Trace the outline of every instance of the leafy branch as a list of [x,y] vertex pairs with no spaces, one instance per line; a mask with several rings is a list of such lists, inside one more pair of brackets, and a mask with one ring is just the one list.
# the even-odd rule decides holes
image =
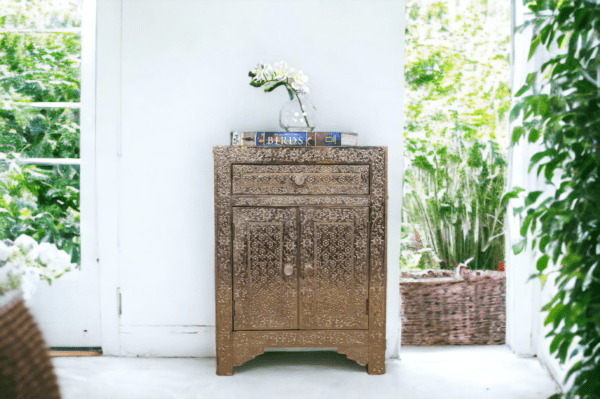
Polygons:
[[542,254],[536,264],[538,272],[534,276],[545,282],[551,269],[558,273],[555,282],[558,292],[541,310],[548,312],[544,324],[551,327],[547,337],[551,338],[550,351],[562,364],[573,357],[580,356],[566,374],[565,383],[573,376],[572,388],[567,392],[552,397],[591,399],[600,397],[600,154],[598,146],[600,139],[600,59],[599,55],[600,3],[589,0],[535,0],[525,2],[536,15],[533,19],[534,33],[529,54],[530,59],[541,45],[550,51],[554,45],[561,51],[544,64],[539,72],[529,75],[525,84],[515,95],[521,98],[511,112],[511,121],[523,117],[523,124],[513,130],[512,139],[513,145],[525,138],[532,143],[539,142],[544,149],[531,157],[529,171],[537,167],[537,175],[543,174],[547,184],[555,189],[553,195],[537,191],[526,193],[510,193],[509,198],[525,195],[523,208],[514,210],[524,215],[520,233],[524,239],[512,248],[517,254],[524,249],[531,233],[532,247]]

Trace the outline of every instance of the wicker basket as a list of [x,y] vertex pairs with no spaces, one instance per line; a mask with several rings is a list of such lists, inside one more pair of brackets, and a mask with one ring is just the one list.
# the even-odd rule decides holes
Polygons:
[[40,331],[20,296],[12,294],[8,301],[3,297],[5,304],[0,304],[0,398],[23,399],[27,398],[46,399],[60,398],[59,389],[47,348]]
[[402,345],[488,345],[505,343],[506,308],[505,303],[506,281],[504,272],[490,271],[477,271],[465,270],[458,279],[451,271],[428,271],[420,275],[409,273],[402,273],[400,288],[402,303],[401,309],[402,327]]

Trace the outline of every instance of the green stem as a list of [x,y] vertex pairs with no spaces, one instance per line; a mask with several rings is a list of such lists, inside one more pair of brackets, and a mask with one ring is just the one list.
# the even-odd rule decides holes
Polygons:
[[266,83],[275,82],[279,83],[267,89],[264,90],[268,92],[273,90],[282,83],[286,88],[290,97],[290,101],[294,99],[294,94],[295,94],[301,108],[302,112],[307,128],[310,128],[306,113],[297,91],[293,89],[289,83],[275,79],[267,80],[266,81],[254,84],[251,81],[251,85],[258,87],[262,86]]
[[292,88],[288,83],[285,83],[286,89],[287,89],[289,94],[290,94],[290,99],[293,100],[293,93],[295,94],[301,108],[303,116],[307,126],[307,128],[310,128],[309,124],[304,107],[301,101],[297,91]]
[[296,96],[297,98],[302,111],[303,116],[305,120],[308,129],[309,128],[310,128],[308,120],[303,105],[297,92],[295,90]]

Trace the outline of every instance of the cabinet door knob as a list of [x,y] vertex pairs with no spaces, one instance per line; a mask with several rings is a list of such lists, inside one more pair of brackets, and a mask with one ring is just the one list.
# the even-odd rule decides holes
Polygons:
[[283,270],[285,275],[290,276],[293,274],[293,266],[288,264],[288,265],[285,266]]
[[306,265],[304,269],[304,272],[306,276],[310,276],[312,275],[314,270],[312,266],[310,265]]
[[294,182],[297,184],[295,185],[300,185],[304,184],[305,178],[303,175],[297,175],[294,180]]

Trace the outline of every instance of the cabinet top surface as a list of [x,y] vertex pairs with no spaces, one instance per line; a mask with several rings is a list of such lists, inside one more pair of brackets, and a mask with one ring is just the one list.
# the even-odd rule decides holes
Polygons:
[[387,148],[387,146],[330,146],[332,147],[324,146],[312,146],[308,147],[292,146],[262,146],[258,147],[252,146],[242,146],[222,145],[218,145],[213,147],[215,149],[228,149],[253,150],[276,150],[291,149],[307,151],[337,150],[344,149],[357,149],[370,150],[374,149]]

